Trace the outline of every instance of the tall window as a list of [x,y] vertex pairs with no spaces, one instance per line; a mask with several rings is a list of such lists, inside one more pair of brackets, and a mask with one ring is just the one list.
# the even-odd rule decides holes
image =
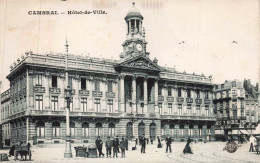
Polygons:
[[205,99],[208,99],[209,98],[208,94],[209,96],[208,91],[206,91],[205,94]]
[[193,125],[189,125],[189,136],[194,136],[194,130],[193,127],[194,129]]
[[189,89],[187,89],[187,98],[191,98],[191,90]]
[[101,108],[100,99],[95,99],[94,103],[96,112],[101,112]]
[[236,81],[233,81],[232,83],[232,87],[236,87]]
[[168,96],[172,96],[172,90],[170,86],[168,89]]
[[168,103],[168,114],[171,115],[172,115],[172,103]]
[[178,115],[182,115],[182,104],[178,104]]
[[184,125],[182,123],[179,128],[179,135],[180,137],[184,136]]
[[175,132],[174,134],[174,125],[172,124],[170,124],[170,135],[173,136],[174,136]]
[[73,89],[72,88],[72,78],[70,76],[68,79],[68,84],[69,88]]
[[53,111],[58,110],[58,97],[56,96],[52,96],[51,99],[51,104],[52,110],[55,110]]
[[75,123],[71,122],[70,123],[70,134],[72,138],[75,138]]
[[96,136],[103,136],[103,132],[102,123],[99,122],[95,124],[97,125],[95,126],[96,128]]
[[108,92],[113,92],[113,90],[112,83],[113,85],[112,81],[108,81],[107,85],[108,89],[107,87]]
[[182,93],[181,88],[178,88],[178,97],[182,97]]
[[165,132],[165,128],[164,124],[161,124],[161,135],[164,136],[167,134]]
[[158,88],[158,95],[162,95],[162,87],[160,85]]
[[43,96],[41,95],[36,95],[36,102],[35,107],[36,105],[36,110],[43,110]]
[[162,103],[158,103],[159,114],[162,114]]
[[144,112],[144,103],[141,103],[141,114],[145,113]]
[[88,111],[87,110],[87,98],[81,98],[81,110],[84,112]]
[[[69,102],[70,102],[70,107],[69,105],[70,109],[69,107],[70,111],[73,111],[73,98],[71,98]],[[68,107],[67,103],[67,99],[65,99],[65,106]]]
[[60,137],[60,123],[56,121],[54,123],[53,121],[52,128],[52,136],[55,138]]
[[200,115],[200,105],[196,105],[196,114],[197,116]]
[[113,113],[113,100],[109,99],[108,102],[108,111],[111,113]]
[[191,104],[188,104],[187,107],[187,113],[188,115],[192,115],[192,113]]
[[196,90],[196,94],[197,98],[200,98],[200,91],[198,90]]
[[198,136],[201,137],[202,135],[202,125],[199,125],[198,128]]
[[82,125],[82,134],[84,138],[88,138],[89,136],[89,124],[87,122],[83,122]]
[[100,91],[100,81],[96,80],[95,79],[94,86],[95,91]]
[[85,78],[81,78],[81,90],[86,90],[86,79]]
[[36,123],[36,127],[37,137],[45,137],[45,126],[44,122],[40,121]]
[[57,76],[52,76],[52,87],[57,88]]
[[37,74],[36,77],[36,84],[35,82],[36,86],[42,86],[42,75],[41,74]]
[[115,135],[115,124],[114,123],[110,123],[109,126],[109,135],[110,137],[114,137]]
[[209,106],[207,104],[205,107],[205,116],[209,116]]

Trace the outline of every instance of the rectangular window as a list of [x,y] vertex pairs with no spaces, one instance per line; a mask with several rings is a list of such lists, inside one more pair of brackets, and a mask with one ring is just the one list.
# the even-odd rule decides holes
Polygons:
[[187,107],[187,113],[188,115],[192,115],[192,113],[191,104],[188,104]]
[[103,136],[103,128],[96,128],[96,136]]
[[[73,98],[70,99],[70,103],[69,110],[72,111],[73,111]],[[65,101],[65,106],[68,107],[66,98]]]
[[194,136],[194,129],[189,129],[189,136]]
[[100,81],[95,80],[97,81],[94,82],[94,87],[95,91],[100,91]]
[[52,76],[52,87],[57,88],[57,76]]
[[208,99],[209,98],[208,94],[209,96],[208,91],[206,91],[205,94],[205,99]]
[[73,127],[71,127],[70,130],[71,137],[74,138],[75,136],[75,128]]
[[199,137],[201,137],[202,133],[202,128],[201,130],[199,127],[198,132]]
[[236,81],[233,81],[232,83],[232,87],[236,87]]
[[36,84],[35,82],[36,86],[42,86],[42,75],[38,74],[36,76]]
[[182,115],[182,104],[178,104],[178,115]]
[[172,96],[172,89],[170,88],[168,88],[168,96]]
[[144,112],[144,103],[141,103],[141,114],[145,113]]
[[53,127],[53,137],[60,137],[60,128],[58,127]]
[[81,110],[84,112],[88,111],[87,110],[87,98],[81,98]]
[[81,78],[81,90],[86,90],[86,79],[85,78]]
[[115,128],[109,128],[109,135],[110,137],[114,137],[115,135]]
[[172,103],[168,103],[168,114],[171,115],[172,115]]
[[108,111],[111,113],[113,113],[113,100],[109,99],[108,102]]
[[82,128],[82,133],[83,131],[82,135],[83,133],[83,137],[89,137],[89,128]]
[[191,98],[191,93],[190,89],[187,89],[187,98]]
[[72,88],[72,78],[70,76],[68,79],[68,84],[69,88],[73,89]]
[[113,90],[112,83],[113,85],[112,81],[108,81],[107,86],[108,86],[107,90],[108,88],[108,92],[113,92]]
[[224,84],[221,84],[221,89],[225,88],[224,87]]
[[52,110],[55,110],[53,111],[58,110],[58,97],[56,96],[52,96],[51,100],[51,104]]
[[43,127],[38,127],[36,128],[37,132],[37,137],[45,137],[45,128]]
[[196,105],[196,114],[197,116],[200,115],[200,105]]
[[184,129],[179,129],[179,136],[184,136]]
[[41,95],[36,95],[36,105],[35,103],[36,107],[35,105],[36,109],[37,110],[43,110],[43,96]]
[[200,91],[198,90],[196,90],[196,94],[197,98],[200,98]]
[[158,95],[162,95],[162,87],[160,85],[158,88]]
[[207,104],[205,107],[205,116],[209,116],[209,106]]
[[170,135],[173,136],[174,136],[175,132],[174,134],[174,129],[172,128],[170,128]]
[[94,103],[96,112],[101,112],[101,105],[100,107],[101,103],[100,105],[100,99],[95,99]]
[[182,96],[182,92],[181,88],[178,88],[178,97],[181,97]]
[[162,114],[162,103],[158,103],[159,113],[160,114]]

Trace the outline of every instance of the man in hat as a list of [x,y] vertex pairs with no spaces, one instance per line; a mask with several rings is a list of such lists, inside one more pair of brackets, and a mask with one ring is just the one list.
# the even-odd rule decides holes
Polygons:
[[143,133],[143,135],[140,140],[141,140],[141,153],[145,153],[146,141],[145,135]]
[[111,157],[111,154],[112,142],[110,139],[110,137],[107,137],[106,144],[105,143],[106,150],[106,154],[108,159],[108,156]]
[[104,153],[103,155],[102,150],[103,143],[101,139],[100,140],[100,136],[98,136],[95,142],[95,144],[97,148],[99,153],[99,157],[101,157],[101,154],[104,158]]
[[115,141],[116,144],[115,144],[117,147],[117,152],[120,153],[119,148],[119,139],[117,135]]
[[171,152],[171,146],[172,140],[170,136],[168,135],[166,139],[165,138],[166,144],[166,153],[168,153],[168,147],[169,149],[171,154],[172,150]]

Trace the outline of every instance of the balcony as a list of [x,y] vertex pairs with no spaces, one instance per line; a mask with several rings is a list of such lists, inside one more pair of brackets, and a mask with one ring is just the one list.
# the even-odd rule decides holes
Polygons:
[[204,102],[206,104],[210,104],[211,102],[211,100],[209,99],[205,99]]
[[115,98],[115,92],[106,92],[106,97],[109,98]]
[[182,103],[184,102],[184,98],[182,97],[177,97],[177,103],[183,104]]
[[196,104],[202,104],[202,99],[198,98],[195,99]]
[[34,88],[34,92],[37,93],[45,93],[45,87],[41,87],[37,86],[35,87]]
[[55,94],[60,94],[61,93],[61,89],[59,88],[49,88],[50,93]]
[[186,102],[189,103],[193,103],[193,98],[186,98]]
[[158,101],[164,101],[164,96],[159,95],[158,97]]
[[89,90],[79,90],[79,94],[82,96],[89,96]]
[[163,119],[179,120],[203,120],[212,121],[216,121],[216,118],[213,116],[200,116],[184,115],[160,115],[160,118]]
[[171,96],[167,96],[167,102],[174,102],[174,97]]
[[101,91],[93,91],[92,93],[94,97],[103,97],[103,92]]

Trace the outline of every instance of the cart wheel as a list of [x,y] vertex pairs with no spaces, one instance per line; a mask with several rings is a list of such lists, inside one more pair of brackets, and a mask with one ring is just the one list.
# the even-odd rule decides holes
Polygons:
[[32,157],[31,151],[29,151],[29,160],[31,160],[31,155]]

